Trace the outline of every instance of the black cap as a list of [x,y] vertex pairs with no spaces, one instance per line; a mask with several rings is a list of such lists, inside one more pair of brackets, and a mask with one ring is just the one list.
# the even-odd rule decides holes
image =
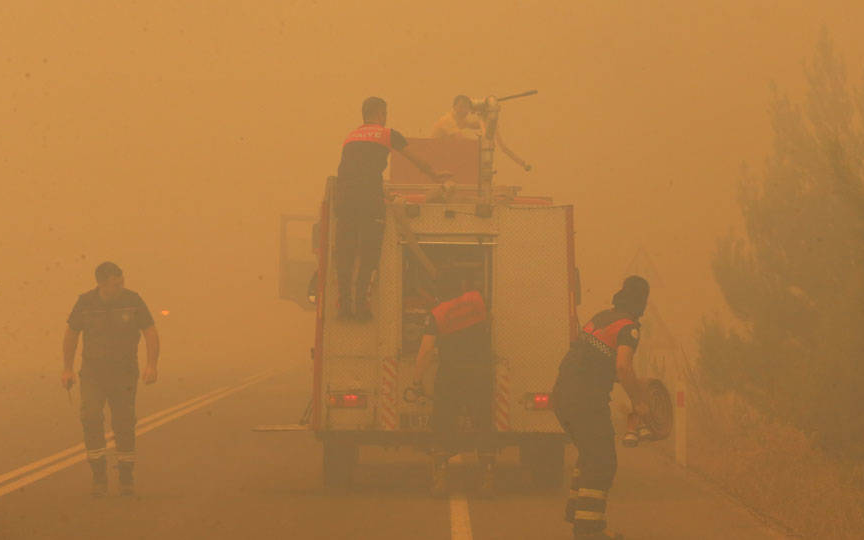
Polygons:
[[650,289],[648,282],[643,277],[635,275],[631,275],[624,280],[622,287],[613,297],[612,302],[616,309],[638,316],[643,314],[646,307]]

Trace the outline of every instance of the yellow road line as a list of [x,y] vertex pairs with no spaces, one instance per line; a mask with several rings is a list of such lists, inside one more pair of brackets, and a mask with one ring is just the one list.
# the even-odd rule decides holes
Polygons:
[[[82,443],[4,474],[0,478],[0,496],[10,493],[61,470],[69,467],[86,459],[86,454]],[[275,374],[274,369],[245,378],[239,385],[220,388],[148,416],[140,420],[136,429],[137,437],[169,422],[242,390]],[[113,433],[109,432],[106,436],[107,448],[114,448]],[[18,479],[5,484],[3,483],[16,478]],[[30,474],[25,474],[33,470],[37,471]]]

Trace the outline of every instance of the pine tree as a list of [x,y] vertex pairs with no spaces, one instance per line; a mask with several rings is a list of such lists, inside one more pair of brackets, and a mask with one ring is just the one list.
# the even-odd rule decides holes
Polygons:
[[744,219],[746,238],[730,236],[720,241],[713,263],[714,275],[733,313],[743,322],[747,331],[737,332],[723,328],[717,321],[706,322],[701,339],[700,364],[707,381],[717,389],[738,391],[763,410],[803,428],[826,448],[846,452],[864,447],[864,406],[859,395],[864,387],[864,91],[852,89],[847,81],[844,63],[835,52],[827,32],[823,32],[812,61],[806,68],[809,89],[802,105],[795,105],[775,88],[770,115],[775,136],[773,149],[761,179],[745,172],[740,185],[739,200]]

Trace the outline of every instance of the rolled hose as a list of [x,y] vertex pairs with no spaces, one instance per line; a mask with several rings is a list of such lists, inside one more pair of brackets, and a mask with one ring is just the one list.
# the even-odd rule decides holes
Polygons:
[[658,379],[647,379],[646,384],[647,398],[650,414],[645,420],[652,433],[649,438],[653,440],[662,440],[667,438],[671,433],[673,427],[674,415],[674,409],[670,394],[664,384]]

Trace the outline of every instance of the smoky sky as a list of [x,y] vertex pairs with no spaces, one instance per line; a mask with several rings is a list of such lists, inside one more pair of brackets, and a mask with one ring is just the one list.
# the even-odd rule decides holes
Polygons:
[[156,311],[169,308],[177,318],[173,346],[203,353],[258,349],[276,351],[285,339],[309,339],[286,330],[301,312],[275,299],[279,213],[314,213],[328,175],[335,173],[343,136],[360,122],[360,102],[370,94],[389,101],[389,124],[410,136],[425,136],[458,92],[478,97],[537,88],[539,95],[505,104],[500,126],[508,144],[536,168],[529,175],[500,155],[496,181],[575,205],[578,260],[586,293],[582,314],[604,307],[641,245],[654,261],[659,279],[651,298],[688,347],[702,315],[725,310],[709,268],[717,237],[741,226],[734,195],[743,162],[758,174],[771,146],[771,129],[767,114],[771,81],[795,100],[805,91],[804,61],[811,56],[820,30],[827,27],[854,83],[859,83],[864,45],[858,22],[864,18],[863,4],[849,1],[808,1],[510,2],[265,2],[39,2],[5,0],[0,8],[0,305],[0,365],[59,370],[59,341],[65,317],[77,294],[92,286],[92,269],[100,260],[116,260],[126,271],[128,287],[139,291]]

